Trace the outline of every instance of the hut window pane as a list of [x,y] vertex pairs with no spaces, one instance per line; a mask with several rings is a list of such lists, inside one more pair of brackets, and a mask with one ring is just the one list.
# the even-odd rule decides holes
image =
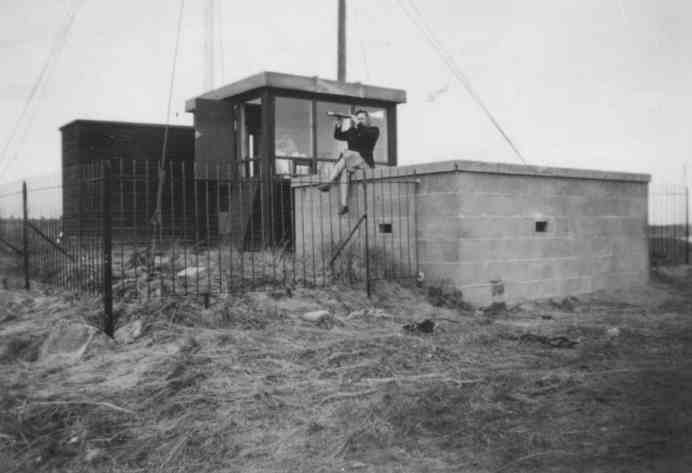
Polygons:
[[364,107],[356,106],[356,109],[364,109],[370,114],[371,125],[379,128],[379,138],[374,149],[374,159],[377,164],[388,164],[388,146],[387,123],[387,114],[385,109],[372,107]]
[[333,112],[347,114],[351,114],[351,108],[349,105],[336,103],[318,101],[316,105],[317,135],[317,159],[327,159],[336,160],[341,152],[346,148],[346,143],[342,141],[338,141],[334,139],[334,128],[335,118],[327,115],[327,112]]
[[275,117],[276,121],[275,138],[275,156],[280,157],[307,158],[313,156],[312,141],[312,102],[309,100],[281,97],[277,97],[275,104]]
[[294,176],[299,175],[309,175],[311,170],[311,160],[305,160],[281,159],[277,158],[275,161],[275,173],[278,175]]

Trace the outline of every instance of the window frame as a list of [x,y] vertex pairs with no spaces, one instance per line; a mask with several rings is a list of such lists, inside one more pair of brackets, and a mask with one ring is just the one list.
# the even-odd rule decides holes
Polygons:
[[[272,147],[271,165],[275,172],[275,159],[296,160],[303,164],[307,159],[312,162],[312,174],[316,173],[318,168],[318,162],[335,162],[333,160],[318,158],[319,153],[317,139],[317,125],[318,121],[317,114],[317,102],[328,102],[348,105],[352,112],[359,108],[378,108],[383,110],[385,114],[386,132],[387,140],[385,152],[386,162],[379,162],[375,165],[396,165],[396,103],[369,99],[359,99],[352,97],[324,94],[317,94],[287,89],[271,88],[270,95],[275,99],[280,97],[284,98],[303,99],[311,102],[312,115],[311,126],[313,156],[305,158],[298,158],[287,156],[274,155],[275,138]],[[274,135],[277,127],[275,110],[272,110],[273,114],[272,127],[272,136]]]

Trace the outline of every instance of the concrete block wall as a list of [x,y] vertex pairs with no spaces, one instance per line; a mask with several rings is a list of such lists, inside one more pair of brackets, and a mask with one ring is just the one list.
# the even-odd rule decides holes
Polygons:
[[[414,194],[407,197],[416,214],[409,219],[415,227],[417,267],[429,283],[448,279],[463,291],[466,299],[475,304],[484,305],[496,300],[512,301],[581,294],[603,289],[617,289],[647,282],[649,266],[647,240],[647,197],[649,175],[461,161],[450,161],[396,168],[397,179],[418,180]],[[373,178],[384,177],[389,170],[374,170]],[[545,222],[545,231],[537,231],[537,222]],[[382,188],[382,199],[394,199]],[[333,220],[336,209],[323,213]],[[302,206],[296,198],[296,216]]]

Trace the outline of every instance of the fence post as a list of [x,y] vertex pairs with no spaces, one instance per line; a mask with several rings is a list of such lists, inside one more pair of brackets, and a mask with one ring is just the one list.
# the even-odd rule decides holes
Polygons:
[[25,281],[25,289],[30,290],[29,266],[29,259],[28,218],[28,194],[26,181],[22,181],[23,218],[23,261]]
[[102,226],[103,248],[103,292],[104,314],[104,331],[107,335],[112,337],[114,333],[113,304],[112,287],[112,227],[111,204],[111,162],[107,160],[103,162],[103,168],[102,177],[103,181],[102,192]]
[[371,296],[370,265],[369,248],[369,228],[368,208],[367,185],[367,172],[365,168],[363,168],[363,187],[364,209],[364,224],[365,242],[364,249],[365,271],[366,294],[369,299]]
[[685,189],[685,229],[686,239],[684,247],[685,249],[685,264],[690,264],[690,232],[689,209],[689,188],[686,184]]

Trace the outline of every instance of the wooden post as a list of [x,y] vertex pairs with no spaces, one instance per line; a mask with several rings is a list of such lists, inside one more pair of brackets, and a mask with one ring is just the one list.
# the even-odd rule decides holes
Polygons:
[[110,160],[103,161],[103,168],[102,177],[103,181],[102,190],[102,226],[103,248],[103,292],[104,314],[104,331],[108,336],[112,337],[114,333],[112,282],[112,226],[111,203],[111,179],[112,177]]
[[338,0],[338,50],[337,54],[338,58],[338,81],[342,82],[346,82],[346,9],[345,0]]
[[25,281],[25,289],[30,290],[29,265],[29,246],[28,233],[29,229],[28,222],[28,194],[26,181],[22,181],[23,215],[23,261]]

